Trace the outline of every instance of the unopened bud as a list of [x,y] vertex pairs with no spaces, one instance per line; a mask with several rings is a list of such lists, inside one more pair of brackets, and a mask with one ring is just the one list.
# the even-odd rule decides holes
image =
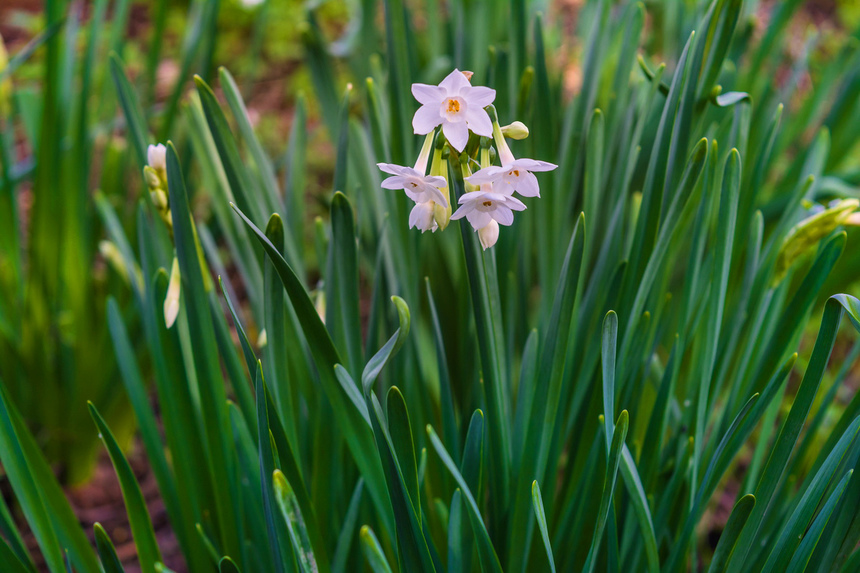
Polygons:
[[826,209],[810,216],[795,225],[789,232],[780,249],[776,264],[772,286],[782,281],[793,264],[814,250],[822,239],[826,237],[840,225],[853,223],[857,219],[855,211],[860,205],[860,201],[852,198],[840,200]]
[[168,329],[172,327],[178,315],[180,304],[180,293],[181,279],[178,259],[174,257],[167,291],[163,308],[165,323]]
[[129,274],[124,260],[118,248],[113,242],[106,240],[99,241],[99,251],[108,263],[123,279],[127,284],[129,281]]
[[470,71],[461,71],[461,72],[465,77],[468,81],[471,81],[472,75],[473,77],[474,72]]
[[495,245],[499,236],[499,225],[497,221],[493,219],[489,224],[477,231],[483,250],[485,250]]
[[148,187],[151,189],[161,188],[163,185],[162,181],[157,171],[153,168],[149,166],[144,166],[143,171],[144,177]]
[[505,137],[516,140],[523,140],[529,136],[529,130],[526,125],[519,121],[514,122],[501,128],[502,133]]
[[452,212],[452,209],[450,205],[446,208],[441,205],[434,203],[434,207],[433,216],[436,224],[439,230],[445,230],[449,223]]
[[159,212],[165,211],[168,207],[168,203],[167,196],[163,189],[157,188],[150,191],[150,196],[153,204]]
[[149,145],[147,149],[147,164],[158,172],[162,171],[166,172],[166,146],[160,143],[156,145]]

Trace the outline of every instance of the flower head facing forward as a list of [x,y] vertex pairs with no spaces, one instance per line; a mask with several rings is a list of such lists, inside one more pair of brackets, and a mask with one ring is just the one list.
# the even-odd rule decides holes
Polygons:
[[493,183],[495,191],[503,194],[510,195],[515,191],[525,197],[540,197],[540,191],[537,179],[533,172],[541,172],[550,171],[557,168],[555,164],[526,158],[516,159],[500,167],[492,166],[481,169],[466,179],[470,184],[479,185]]
[[452,221],[465,216],[475,230],[479,230],[487,226],[494,220],[499,224],[507,226],[513,224],[513,211],[522,211],[527,208],[522,202],[512,196],[496,192],[491,185],[485,184],[480,191],[469,192],[462,195],[458,201],[461,206],[451,217]]
[[381,184],[383,188],[396,190],[403,189],[408,197],[417,203],[424,203],[432,201],[447,208],[449,203],[440,189],[447,187],[447,182],[444,177],[436,176],[426,176],[413,168],[384,163],[377,163],[379,169],[394,176],[386,179]]
[[413,118],[413,129],[416,134],[427,134],[440,124],[446,138],[456,150],[462,151],[467,144],[470,130],[476,134],[488,137],[492,135],[493,129],[488,113],[483,109],[494,101],[496,90],[481,86],[472,86],[464,74],[456,69],[437,86],[413,83],[412,93],[422,106],[417,110]]

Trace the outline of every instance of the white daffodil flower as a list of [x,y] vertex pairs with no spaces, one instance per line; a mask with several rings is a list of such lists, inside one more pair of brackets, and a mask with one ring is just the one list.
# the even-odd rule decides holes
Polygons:
[[498,152],[502,167],[495,166],[485,167],[465,180],[475,185],[481,185],[492,182],[497,192],[510,195],[515,191],[524,197],[540,197],[540,191],[537,179],[533,173],[550,171],[556,169],[557,165],[548,162],[524,158],[519,159],[515,158],[508,145],[502,131],[497,122],[493,121],[493,136]]
[[430,231],[435,232],[438,228],[434,215],[436,205],[434,201],[428,201],[424,202],[420,202],[415,205],[410,213],[409,220],[409,228],[419,228],[422,232]]
[[486,183],[492,183],[495,191],[509,196],[515,191],[524,197],[540,197],[540,191],[537,179],[533,172],[543,172],[552,170],[557,168],[556,164],[525,158],[514,159],[500,167],[492,166],[481,169],[465,180],[475,185],[482,185]]
[[522,202],[512,196],[496,192],[490,184],[484,184],[481,190],[463,194],[458,201],[461,206],[451,217],[452,221],[465,216],[476,231],[488,225],[494,220],[499,224],[507,226],[513,224],[513,211],[522,211],[527,208]]
[[482,86],[472,86],[466,76],[456,69],[437,86],[416,83],[412,85],[412,93],[422,106],[417,110],[413,118],[413,129],[416,134],[429,134],[440,124],[447,140],[457,151],[462,151],[468,142],[470,129],[475,134],[488,137],[492,135],[493,127],[488,113],[483,109],[494,101],[496,93],[493,89]]
[[491,220],[488,225],[478,230],[478,234],[483,250],[485,250],[495,245],[499,236],[499,223],[495,220]]
[[376,164],[382,171],[393,175],[382,182],[381,186],[386,189],[398,190],[403,189],[407,196],[417,203],[425,203],[429,201],[433,201],[447,208],[449,203],[440,189],[447,187],[447,182],[444,177],[434,176],[426,176],[421,172],[409,167],[383,163]]
[[434,135],[432,131],[425,139],[425,143],[413,168],[385,163],[378,163],[377,167],[384,172],[395,176],[384,180],[381,185],[384,189],[404,190],[408,197],[417,203],[425,203],[429,201],[433,201],[446,208],[448,207],[447,192],[443,193],[440,189],[447,189],[447,180],[440,176],[426,176],[427,164],[433,145]]
[[147,164],[158,172],[166,172],[166,146],[162,144],[158,144],[156,145],[149,145],[147,151]]

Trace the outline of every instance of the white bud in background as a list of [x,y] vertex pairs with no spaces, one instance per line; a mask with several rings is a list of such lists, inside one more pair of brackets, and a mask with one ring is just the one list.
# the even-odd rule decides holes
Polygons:
[[516,140],[521,140],[526,139],[529,135],[529,130],[527,126],[521,122],[517,121],[501,128],[501,132],[505,137]]
[[489,224],[478,230],[479,238],[483,248],[485,250],[495,245],[499,236],[499,225],[497,221],[491,220]]
[[163,308],[165,322],[168,329],[172,327],[178,315],[180,304],[180,292],[181,280],[178,259],[174,257],[167,291]]
[[147,161],[148,165],[157,171],[166,173],[166,147],[162,144],[158,144],[156,145],[149,145],[147,151]]

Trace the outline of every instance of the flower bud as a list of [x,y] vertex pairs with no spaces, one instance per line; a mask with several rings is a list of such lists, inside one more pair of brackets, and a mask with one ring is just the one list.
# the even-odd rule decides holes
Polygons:
[[465,76],[468,81],[471,81],[472,75],[473,77],[474,72],[470,71],[466,71],[464,70],[460,72]]
[[852,198],[838,201],[831,205],[826,209],[810,216],[797,223],[789,232],[782,244],[778,255],[772,285],[777,285],[783,280],[794,263],[814,251],[817,247],[819,242],[840,226],[847,223],[851,224],[855,211],[860,205],[860,201]]
[[438,226],[434,218],[434,212],[436,203],[431,201],[420,203],[416,203],[410,214],[409,221],[409,227],[412,228],[414,227],[420,229],[422,233],[429,230],[435,232]]
[[529,136],[529,130],[527,126],[521,122],[517,121],[501,128],[501,132],[505,137],[516,140],[523,140]]
[[452,212],[452,209],[449,201],[449,206],[446,208],[438,204],[434,203],[434,209],[433,213],[434,220],[439,230],[445,230],[449,223]]
[[178,259],[174,257],[167,291],[163,308],[165,323],[168,329],[172,327],[178,315],[179,309],[181,280]]
[[168,201],[167,196],[163,189],[159,188],[155,188],[150,192],[150,196],[153,204],[159,212],[167,211],[168,207]]
[[148,187],[151,189],[160,189],[163,185],[162,181],[157,171],[153,168],[147,165],[143,169],[143,174]]
[[149,145],[147,151],[147,162],[150,167],[159,172],[166,172],[166,147],[162,144],[158,144],[156,145]]
[[112,242],[107,240],[103,240],[98,243],[99,251],[109,264],[122,278],[126,283],[130,283],[130,279],[125,261],[117,246]]
[[488,225],[478,230],[479,238],[484,251],[485,250],[495,245],[499,236],[499,225],[497,221],[493,219]]

